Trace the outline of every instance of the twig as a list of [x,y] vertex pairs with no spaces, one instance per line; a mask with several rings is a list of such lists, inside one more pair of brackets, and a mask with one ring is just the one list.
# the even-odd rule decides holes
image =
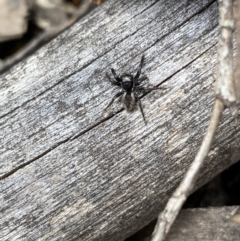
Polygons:
[[232,0],[219,0],[219,14],[220,18],[219,22],[220,28],[219,44],[218,51],[218,59],[219,63],[218,69],[218,73],[215,90],[217,98],[220,98],[223,102],[225,106],[229,107],[230,111],[231,111],[232,115],[235,115],[237,111],[236,102],[236,96],[235,85],[233,79],[233,56],[232,39],[234,26],[233,11]]
[[86,13],[90,6],[90,4],[89,0],[84,0],[80,7],[76,11],[71,19],[63,25],[59,27],[51,29],[42,33],[38,36],[32,40],[21,50],[15,54],[6,59],[0,63],[0,74],[4,72],[21,60],[32,53],[33,52],[39,47],[45,43],[49,41],[71,26],[73,24],[82,16]]
[[234,6],[234,13],[236,29],[236,38],[237,48],[237,52],[235,60],[235,67],[234,76],[235,84],[237,99],[240,100],[240,1],[237,1],[235,2],[236,6]]
[[216,131],[219,123],[220,117],[224,109],[224,105],[223,105],[221,100],[216,99],[211,118],[209,126],[206,134],[203,140],[200,148],[195,158],[180,185],[169,200],[163,212],[159,215],[157,223],[154,230],[153,235],[152,241],[163,241],[168,232],[171,226],[175,220],[180,210],[186,199],[191,192],[200,170],[209,151]]
[[168,233],[189,194],[190,194],[193,189],[194,185],[204,161],[208,154],[220,120],[221,115],[224,109],[224,105],[230,108],[231,114],[236,114],[236,96],[235,87],[233,79],[233,61],[232,38],[233,23],[232,4],[232,0],[219,0],[219,8],[220,18],[219,23],[220,27],[219,46],[218,56],[219,64],[216,88],[216,98],[210,122],[205,136],[202,142],[199,150],[185,176],[183,180],[172,196],[169,200],[165,208],[161,214],[159,214],[157,223],[152,237],[152,241],[163,241]]

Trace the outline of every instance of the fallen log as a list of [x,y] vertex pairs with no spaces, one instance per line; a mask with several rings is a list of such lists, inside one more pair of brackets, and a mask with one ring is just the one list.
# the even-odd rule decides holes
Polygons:
[[[218,19],[217,2],[208,0],[202,1],[197,0],[186,3],[170,1],[110,1],[105,3],[37,52],[0,77],[0,135],[1,139],[0,160],[0,212],[1,240],[123,240],[156,217],[179,182],[193,159],[207,127],[214,99],[213,78],[217,61],[216,49],[218,29]],[[127,113],[117,101],[109,110],[106,118],[101,113],[117,91],[107,80],[105,73],[114,67],[119,75],[124,72],[136,73],[142,54],[146,55],[142,75],[148,77],[150,84],[166,89],[152,91],[141,97],[143,107],[148,125],[144,124],[140,111]],[[233,119],[226,110],[213,146],[197,184],[202,185],[235,162],[240,159],[239,148],[239,115]]]

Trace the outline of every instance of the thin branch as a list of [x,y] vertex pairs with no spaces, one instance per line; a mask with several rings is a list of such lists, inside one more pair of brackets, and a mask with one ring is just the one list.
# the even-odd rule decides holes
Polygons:
[[200,148],[195,158],[180,185],[169,200],[163,212],[158,216],[158,220],[153,233],[152,241],[162,241],[165,237],[169,231],[186,199],[191,192],[200,170],[209,151],[216,131],[218,126],[221,115],[224,109],[224,105],[223,105],[221,100],[216,99],[211,118],[209,126],[206,134],[203,140]]
[[232,43],[233,19],[233,15],[232,0],[219,0],[219,8],[220,18],[219,22],[220,28],[219,44],[218,57],[219,63],[216,87],[216,98],[209,126],[206,134],[202,142],[199,150],[185,176],[183,180],[172,196],[169,200],[163,212],[159,214],[157,223],[152,237],[152,241],[163,241],[168,233],[183,205],[185,201],[193,189],[194,185],[204,161],[208,154],[218,126],[219,124],[220,118],[225,106],[229,107],[232,114],[236,114],[236,93],[233,78],[233,56]]
[[235,1],[234,12],[235,21],[236,29],[236,38],[237,48],[237,52],[235,60],[235,67],[234,76],[235,84],[237,99],[240,100],[240,1]]
[[236,102],[236,97],[235,84],[233,80],[233,53],[232,42],[234,26],[233,9],[232,0],[219,0],[219,14],[220,18],[219,22],[220,28],[219,44],[218,49],[218,59],[219,63],[218,70],[218,74],[215,88],[216,96],[222,100],[225,106],[229,107],[230,111],[231,111],[232,115],[235,115],[237,111]]

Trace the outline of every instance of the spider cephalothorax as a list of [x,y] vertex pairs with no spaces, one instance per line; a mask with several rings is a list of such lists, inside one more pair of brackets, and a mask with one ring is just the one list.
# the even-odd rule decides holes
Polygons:
[[143,68],[144,58],[144,54],[141,59],[140,65],[137,72],[135,76],[131,74],[125,73],[124,73],[120,76],[117,75],[114,69],[111,69],[111,71],[115,79],[116,80],[112,80],[108,73],[106,73],[106,76],[111,83],[112,84],[121,88],[121,91],[116,94],[104,110],[104,112],[111,106],[116,98],[121,97],[121,101],[123,105],[124,108],[129,112],[133,111],[137,103],[139,107],[143,118],[143,119],[146,125],[146,121],[141,102],[139,98],[138,97],[138,93],[152,90],[156,89],[160,89],[158,87],[150,88],[145,88],[141,86],[140,87],[141,82],[148,78],[146,77],[141,77],[140,79],[141,72],[142,66]]

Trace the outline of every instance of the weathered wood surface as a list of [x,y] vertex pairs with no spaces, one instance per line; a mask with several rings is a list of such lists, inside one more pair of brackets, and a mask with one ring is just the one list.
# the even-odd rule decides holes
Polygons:
[[[209,119],[214,98],[213,85],[213,75],[216,65],[216,48],[218,29],[217,2],[208,0],[180,1],[134,1],[121,0],[107,2],[33,55],[2,76],[0,80],[0,174],[1,178],[0,189],[0,240],[122,240],[146,224],[156,216],[181,179],[198,149]],[[120,73],[124,71],[136,72],[142,53],[146,55],[146,63],[143,69],[144,75],[148,76],[151,84],[158,85],[162,82],[166,90],[152,92],[143,97],[142,101],[148,125],[145,126],[139,111],[128,115],[117,102],[111,110],[107,119],[102,116],[102,111],[113,95],[114,89],[105,78],[105,72],[114,66]],[[197,185],[202,185],[218,173],[239,159],[240,115],[233,119],[225,112],[216,140]]]
[[213,241],[211,240],[227,241],[240,240],[240,206],[233,206],[229,207],[198,209],[190,209],[182,210],[166,240],[167,241],[183,241],[187,240],[196,241]]

